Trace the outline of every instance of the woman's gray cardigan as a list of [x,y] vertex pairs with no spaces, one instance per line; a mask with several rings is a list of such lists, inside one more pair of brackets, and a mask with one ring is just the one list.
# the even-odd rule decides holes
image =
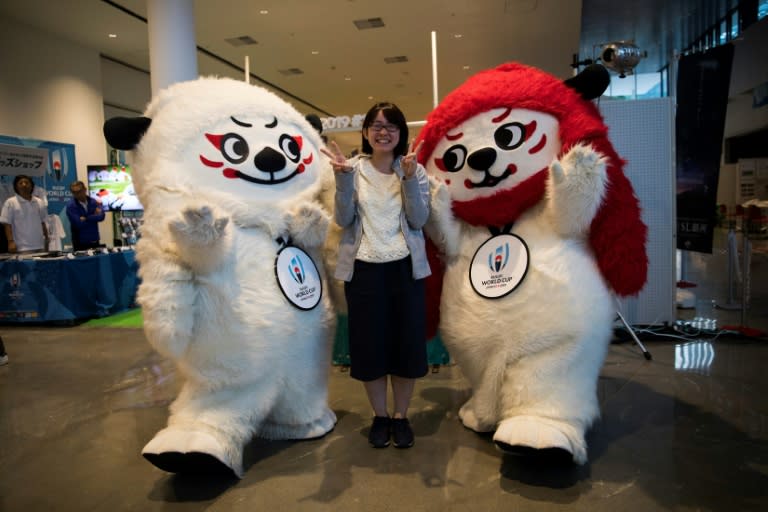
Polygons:
[[[419,164],[416,172],[411,178],[405,179],[400,165],[402,157],[398,157],[393,164],[393,169],[400,179],[401,185],[402,208],[400,214],[400,224],[411,257],[414,280],[424,278],[431,274],[426,252],[422,228],[429,217],[430,197],[430,189],[427,175],[423,166]],[[353,170],[349,172],[335,173],[336,190],[335,195],[335,221],[343,229],[339,249],[336,269],[333,277],[349,282],[353,276],[354,263],[362,236],[362,226],[357,186],[360,167],[368,156],[362,155],[352,162]]]

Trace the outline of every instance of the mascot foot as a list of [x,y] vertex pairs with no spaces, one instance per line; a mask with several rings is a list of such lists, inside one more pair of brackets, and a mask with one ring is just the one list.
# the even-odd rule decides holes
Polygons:
[[144,457],[155,466],[164,471],[172,473],[192,475],[220,475],[226,477],[233,478],[237,477],[233,470],[216,458],[206,453],[194,452],[185,453],[175,452],[165,452],[163,453],[143,453]]
[[[205,474],[233,476],[239,478],[243,477],[242,462],[242,452],[240,448],[227,450],[216,438],[206,432],[183,430],[169,427],[160,431],[142,450],[142,455],[155,466],[167,472],[183,474]],[[232,452],[239,454],[238,461]]]
[[478,419],[474,409],[472,405],[473,401],[471,399],[461,407],[459,411],[459,417],[465,427],[479,433],[483,433],[492,432],[494,429],[494,425],[489,422],[484,422]]
[[520,416],[503,420],[499,425],[493,437],[496,446],[503,452],[518,455],[535,455],[554,460],[571,459],[578,464],[583,464],[587,462],[586,444],[582,433],[569,424],[542,418],[527,416]]
[[319,418],[309,423],[297,425],[293,425],[276,422],[272,420],[268,420],[263,423],[258,436],[268,439],[277,440],[307,440],[321,438],[331,431],[335,426],[337,419],[335,413],[327,408]]

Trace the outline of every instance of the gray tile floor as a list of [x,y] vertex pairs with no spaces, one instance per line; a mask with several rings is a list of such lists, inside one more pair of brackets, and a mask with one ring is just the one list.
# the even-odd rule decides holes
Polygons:
[[[179,388],[174,368],[150,349],[140,330],[81,327],[0,326],[11,361],[0,369],[0,511],[309,511],[320,510],[402,511],[575,510],[603,511],[705,510],[768,510],[768,339],[737,337],[731,335],[643,339],[654,359],[646,361],[632,340],[612,344],[598,385],[603,419],[589,432],[589,462],[584,466],[561,465],[500,454],[489,438],[463,428],[456,413],[470,391],[457,366],[446,366],[418,382],[411,413],[417,443],[411,450],[369,449],[365,438],[371,414],[361,386],[339,367],[331,368],[330,401],[339,419],[336,429],[321,440],[297,442],[254,441],[246,452],[246,474],[242,481],[174,476],[156,469],[140,456],[141,447],[167,422],[167,406]],[[722,276],[722,246],[711,255],[699,255],[686,278],[697,283],[697,293],[722,301],[728,299]],[[755,247],[750,327],[768,329],[766,290],[768,254],[764,240]],[[739,320],[738,312],[717,309],[721,324]],[[680,310],[680,318],[691,317],[692,311]]]

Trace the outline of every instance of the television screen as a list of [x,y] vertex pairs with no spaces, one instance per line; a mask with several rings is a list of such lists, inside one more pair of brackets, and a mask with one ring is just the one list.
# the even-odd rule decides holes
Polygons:
[[132,180],[131,169],[129,165],[87,165],[89,195],[101,202],[104,211],[131,211],[144,210],[136,194]]

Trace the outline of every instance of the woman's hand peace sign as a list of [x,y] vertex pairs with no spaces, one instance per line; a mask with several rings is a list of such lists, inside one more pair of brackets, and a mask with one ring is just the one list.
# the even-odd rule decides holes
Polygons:
[[417,169],[418,165],[417,160],[417,156],[421,148],[424,141],[422,139],[415,148],[412,142],[407,154],[403,157],[401,163],[401,167],[406,178],[409,178],[414,175]]
[[321,148],[320,151],[324,154],[329,157],[331,165],[335,173],[345,172],[349,172],[353,169],[335,141],[330,142],[332,152],[325,148]]

